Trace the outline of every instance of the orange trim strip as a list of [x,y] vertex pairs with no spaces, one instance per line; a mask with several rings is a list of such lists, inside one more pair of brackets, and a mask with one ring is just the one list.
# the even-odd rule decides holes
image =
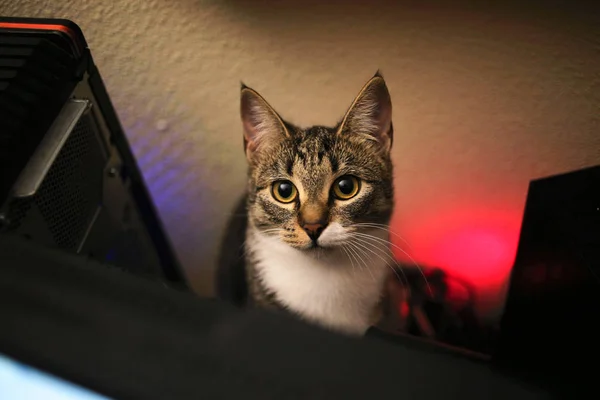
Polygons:
[[0,22],[0,28],[7,28],[26,29],[49,30],[56,30],[61,31],[70,35],[72,34],[71,29],[62,25],[41,24],[25,23]]
[[59,31],[64,33],[68,35],[76,44],[80,52],[82,51],[81,45],[77,39],[75,34],[72,29],[68,27],[63,25],[53,24],[46,24],[26,23],[4,22],[0,22],[0,29],[4,28],[7,29],[17,29],[32,30],[55,31]]

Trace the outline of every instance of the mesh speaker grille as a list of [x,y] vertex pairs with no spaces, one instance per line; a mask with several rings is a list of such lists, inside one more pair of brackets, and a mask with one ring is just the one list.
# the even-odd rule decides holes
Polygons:
[[11,230],[15,230],[20,227],[22,222],[31,208],[31,201],[28,199],[15,199],[9,203],[8,210],[9,221],[10,221],[8,228]]
[[100,146],[95,134],[95,128],[93,124],[93,118],[88,112],[79,121],[51,167],[38,192],[35,201],[56,243],[62,248],[76,250],[84,238],[88,227],[94,216],[99,205],[102,190],[103,158]]

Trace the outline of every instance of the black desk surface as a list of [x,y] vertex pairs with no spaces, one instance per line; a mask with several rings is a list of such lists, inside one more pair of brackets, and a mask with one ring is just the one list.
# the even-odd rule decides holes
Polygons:
[[47,249],[38,249],[31,244],[16,238],[0,235],[0,352],[109,396],[124,399],[205,399],[236,398],[286,399],[385,398],[418,399],[520,399],[549,398],[544,393],[494,372],[486,364],[416,347],[409,342],[395,345],[373,339],[351,339],[328,333],[283,316],[257,311],[239,311],[219,302],[172,290],[158,283],[86,260]]

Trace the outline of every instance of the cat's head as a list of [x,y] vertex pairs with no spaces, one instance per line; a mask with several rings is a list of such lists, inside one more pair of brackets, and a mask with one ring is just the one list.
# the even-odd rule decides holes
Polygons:
[[241,93],[241,114],[244,130],[244,146],[249,165],[248,211],[250,225],[262,232],[300,250],[329,249],[340,247],[361,231],[388,224],[393,210],[393,171],[390,154],[393,138],[391,98],[383,78],[378,72],[361,90],[339,124],[334,127],[316,126],[304,129],[285,121],[256,91],[243,85]]

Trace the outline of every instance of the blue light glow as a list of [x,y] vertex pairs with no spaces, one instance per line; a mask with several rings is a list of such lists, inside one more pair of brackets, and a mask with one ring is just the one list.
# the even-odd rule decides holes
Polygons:
[[113,248],[108,251],[105,257],[105,261],[109,262],[113,262],[115,260],[117,253],[115,249]]
[[186,214],[199,205],[183,200],[190,196],[183,196],[190,188],[194,170],[190,162],[193,148],[186,142],[190,129],[175,123],[168,131],[159,131],[150,120],[138,120],[126,129],[127,135],[138,164],[154,203],[162,216]]
[[120,113],[120,117],[135,158],[157,211],[177,254],[181,258],[200,257],[207,252],[209,243],[204,236],[212,234],[204,227],[211,225],[215,219],[215,207],[211,200],[214,195],[214,181],[219,178],[219,171],[210,163],[204,164],[209,151],[213,158],[218,149],[207,150],[208,144],[201,139],[204,129],[196,120],[192,126],[184,116],[191,111],[182,109],[172,110],[168,107],[160,107],[161,104],[168,105],[168,99],[155,99],[142,116],[125,113]]
[[35,399],[52,400],[107,400],[108,398],[94,393],[88,390],[63,380],[37,370],[6,357],[0,355],[0,399],[13,400],[31,400]]

